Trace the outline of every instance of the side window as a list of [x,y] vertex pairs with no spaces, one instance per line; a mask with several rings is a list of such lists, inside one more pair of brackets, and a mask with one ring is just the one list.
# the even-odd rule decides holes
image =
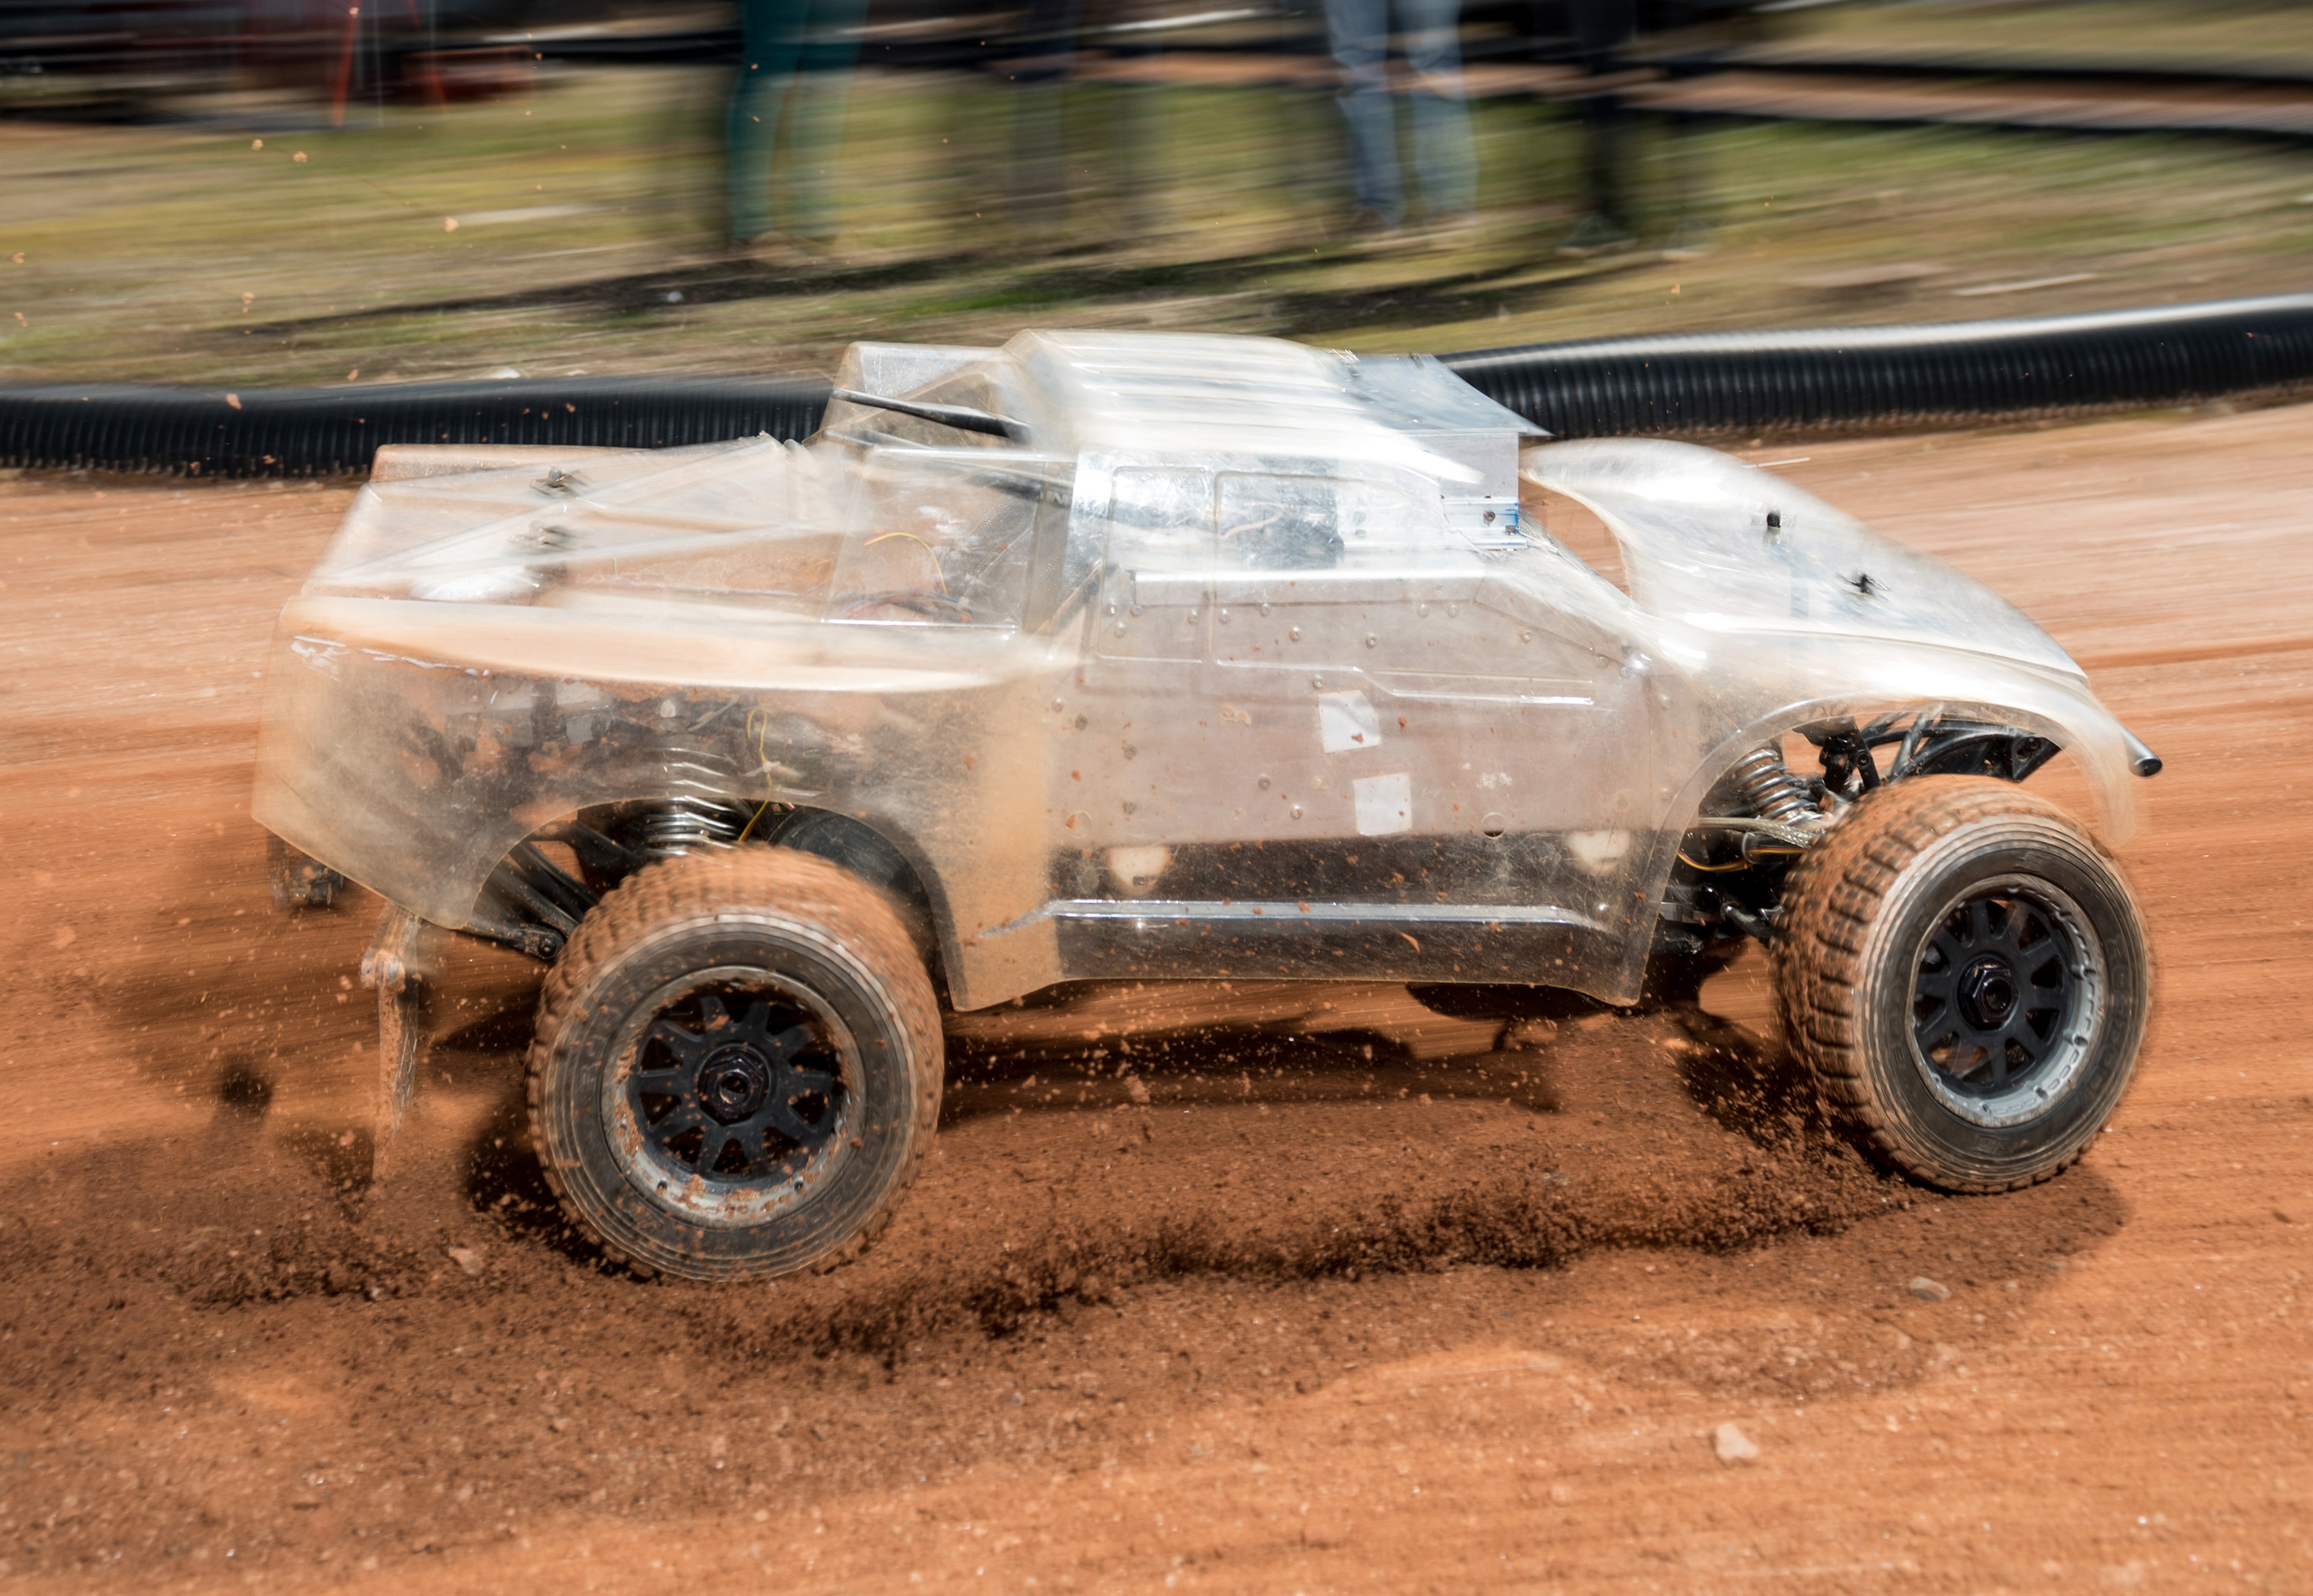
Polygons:
[[1442,504],[1381,483],[1335,477],[1223,472],[1217,484],[1221,564],[1223,570],[1306,570],[1334,569],[1370,553],[1397,557],[1467,548],[1448,526]]
[[1337,482],[1324,478],[1228,472],[1219,475],[1217,489],[1220,558],[1225,570],[1295,570],[1332,568],[1340,562],[1343,551]]
[[1115,472],[1107,525],[1096,648],[1111,657],[1178,660],[1200,660],[1209,606],[1205,603],[1214,560],[1211,478],[1202,471],[1124,468]]

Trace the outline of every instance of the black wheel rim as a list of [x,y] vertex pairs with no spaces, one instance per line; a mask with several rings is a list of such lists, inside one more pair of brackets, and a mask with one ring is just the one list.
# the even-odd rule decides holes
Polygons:
[[1963,1116],[1988,1124],[2011,1124],[2043,1111],[2078,1071],[2101,986],[2098,951],[2071,900],[2046,884],[2010,880],[1974,887],[1948,905],[1925,936],[1914,966],[1909,1018],[1915,1055],[1937,1098]]
[[631,1125],[659,1170],[726,1190],[794,1183],[837,1134],[849,1103],[842,1041],[822,1013],[794,993],[736,982],[720,982],[687,992],[662,1009],[643,1030],[623,1089]]

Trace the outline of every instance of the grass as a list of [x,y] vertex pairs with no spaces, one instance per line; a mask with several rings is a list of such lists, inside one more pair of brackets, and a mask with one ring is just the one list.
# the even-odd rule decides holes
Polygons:
[[[853,338],[982,342],[1033,324],[1262,331],[1369,349],[1446,348],[1689,327],[1955,319],[2296,289],[2313,230],[2313,151],[2224,139],[1733,123],[1638,140],[1644,239],[1658,243],[1684,208],[1716,225],[1717,248],[1686,262],[1644,251],[1579,262],[1552,250],[1579,213],[1579,129],[1564,109],[1505,98],[1474,103],[1483,216],[1468,237],[1367,245],[1343,236],[1338,126],[1328,97],[1301,90],[1072,88],[1065,213],[1033,215],[1013,200],[1008,154],[1017,102],[992,78],[860,74],[839,167],[846,234],[830,256],[735,260],[720,246],[719,79],[691,68],[556,74],[522,96],[440,110],[388,107],[357,128],[301,128],[277,110],[195,125],[131,127],[0,121],[0,383],[126,380],[236,384],[585,371],[823,369]],[[1899,262],[1934,269],[1882,291],[1815,280]],[[2039,289],[1961,296],[1959,289],[2070,278]]]

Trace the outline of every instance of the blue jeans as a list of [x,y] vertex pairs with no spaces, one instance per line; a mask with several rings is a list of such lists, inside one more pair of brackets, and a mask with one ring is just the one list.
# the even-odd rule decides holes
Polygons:
[[726,126],[730,233],[734,239],[753,239],[773,230],[770,181],[778,124],[791,89],[796,92],[790,122],[789,181],[795,232],[808,237],[831,237],[835,230],[832,167],[840,135],[845,84],[842,75],[856,58],[867,0],[741,0],[743,46]]
[[1395,108],[1386,74],[1392,8],[1403,31],[1403,52],[1411,73],[1415,168],[1425,213],[1432,217],[1465,216],[1474,208],[1476,172],[1471,130],[1459,75],[1458,0],[1325,0],[1332,52],[1347,77],[1339,97],[1347,126],[1357,206],[1393,226],[1402,222],[1407,210],[1400,174]]

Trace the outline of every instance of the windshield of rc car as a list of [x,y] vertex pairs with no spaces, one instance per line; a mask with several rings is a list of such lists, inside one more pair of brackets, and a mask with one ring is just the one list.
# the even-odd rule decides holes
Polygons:
[[829,622],[1013,628],[1021,624],[1034,567],[1057,561],[1067,533],[1067,472],[1061,463],[1025,454],[901,448],[869,450],[857,464],[844,521],[843,542],[824,613]]

